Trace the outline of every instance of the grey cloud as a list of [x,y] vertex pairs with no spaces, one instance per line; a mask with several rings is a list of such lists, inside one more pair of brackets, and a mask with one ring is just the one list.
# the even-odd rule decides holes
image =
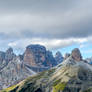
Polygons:
[[25,11],[29,10],[33,11],[31,10],[36,11],[42,11],[46,10],[49,11],[47,10],[51,11],[49,10],[53,11],[51,10],[55,11],[53,10],[57,11],[58,11],[58,10],[60,7],[62,11],[62,9],[66,9],[74,6],[72,5],[77,2],[73,0],[67,0],[69,1],[65,0],[56,0],[58,1],[54,0],[25,0],[27,1],[23,0],[15,0],[17,1],[11,0],[7,0],[9,1],[4,0],[2,1],[0,1],[0,9],[2,10],[6,9],[7,10],[14,11],[19,10],[20,12],[20,10],[24,11],[27,10]]
[[91,36],[92,36],[92,25],[91,27],[92,21],[92,1],[90,0],[11,0],[5,1],[7,0],[3,0],[1,1],[0,2],[0,41],[3,40],[5,41],[3,42],[12,42],[17,41],[21,39],[31,39],[35,38],[48,39],[59,39],[64,40],[62,39],[74,38],[78,39],[79,38],[85,38]]

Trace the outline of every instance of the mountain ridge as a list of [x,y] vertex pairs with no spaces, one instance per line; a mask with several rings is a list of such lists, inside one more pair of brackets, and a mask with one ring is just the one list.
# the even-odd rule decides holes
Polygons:
[[44,46],[40,45],[28,45],[26,48],[25,53],[24,51],[23,55],[18,55],[18,56],[14,53],[12,48],[7,49],[6,52],[2,52],[1,50],[0,55],[0,89],[3,89],[13,85],[25,79],[26,78],[31,76],[39,72],[41,72],[49,69],[54,66],[58,64],[51,52],[47,50],[46,49]]
[[[92,92],[92,66],[86,62],[81,58],[81,60],[80,58],[81,56],[81,53],[80,56],[78,56],[79,50],[77,50],[78,52],[74,49],[73,51],[74,51],[77,53],[75,54],[71,53],[69,57],[61,63],[55,67],[51,68],[50,70],[46,70],[46,71],[40,73],[28,78],[29,79],[26,79],[20,83],[14,86],[16,87],[13,88],[9,88],[2,91],[0,92]],[[79,59],[77,59],[73,57],[76,57],[76,55],[79,57],[79,58]]]

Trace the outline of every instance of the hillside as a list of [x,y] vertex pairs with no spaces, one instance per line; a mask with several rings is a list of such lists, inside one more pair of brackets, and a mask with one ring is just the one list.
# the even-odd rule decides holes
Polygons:
[[74,49],[69,57],[60,64],[57,66],[51,69],[35,75],[26,79],[18,84],[16,85],[1,91],[2,92],[92,92],[92,66],[90,65],[82,59],[81,54],[79,56],[79,52],[80,53],[78,49]]

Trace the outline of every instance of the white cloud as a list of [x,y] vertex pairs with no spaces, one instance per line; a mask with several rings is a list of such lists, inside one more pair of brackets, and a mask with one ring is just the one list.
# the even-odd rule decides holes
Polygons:
[[12,42],[11,42],[7,45],[15,48],[23,48],[24,49],[27,45],[32,44],[39,44],[43,45],[47,47],[47,49],[51,49],[49,50],[54,49],[52,50],[62,48],[76,43],[79,44],[83,43],[87,41],[88,40],[84,38],[76,39],[72,38],[68,39],[62,39],[64,40],[60,39],[47,39],[37,38],[34,38],[30,39],[23,39]]

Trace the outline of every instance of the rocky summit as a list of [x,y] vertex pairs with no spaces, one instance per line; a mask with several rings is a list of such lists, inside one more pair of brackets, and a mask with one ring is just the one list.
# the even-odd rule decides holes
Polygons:
[[13,49],[11,48],[10,48],[5,51],[7,52],[0,51],[0,70],[4,68],[9,62],[9,61],[14,60],[12,59],[16,57],[17,56],[13,53]]
[[77,61],[81,61],[82,59],[82,57],[79,49],[77,48],[74,49],[74,51],[73,49],[71,54],[73,58]]
[[57,63],[58,64],[62,62],[64,58],[61,53],[62,52],[57,51],[59,52],[56,52],[55,57],[55,59]]
[[80,49],[74,49],[68,58],[66,59],[61,63],[55,67],[51,68],[51,69],[37,74],[22,81],[16,85],[10,87],[1,91],[2,92],[92,92],[92,65],[88,64],[90,63],[84,62],[86,61],[82,59],[81,54],[79,50]]
[[31,65],[29,66],[39,67],[37,66],[42,67],[51,67],[56,65],[57,64],[51,52],[46,50],[46,48],[44,46],[40,45],[30,45],[26,47],[26,50],[24,54],[24,59],[23,59],[25,63]]
[[9,61],[13,60],[14,56],[15,58],[16,56],[14,53],[12,48],[10,48],[6,51],[5,56],[5,61],[9,62]]

